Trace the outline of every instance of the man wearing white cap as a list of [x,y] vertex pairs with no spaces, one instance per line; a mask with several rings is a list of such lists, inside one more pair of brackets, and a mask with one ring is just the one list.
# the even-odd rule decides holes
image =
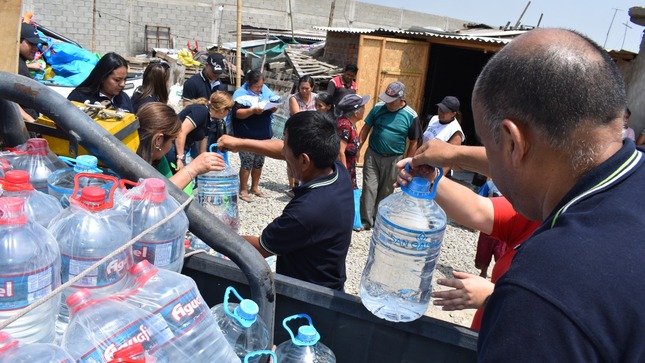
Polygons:
[[[410,158],[415,154],[421,130],[419,119],[416,112],[405,102],[405,85],[400,82],[391,82],[379,98],[382,102],[377,103],[371,110],[365,119],[365,123],[360,133],[360,139],[361,149],[369,134],[369,146],[364,156],[363,173],[363,187],[360,210],[363,229],[367,230],[371,229],[374,223],[378,203],[393,192],[393,185],[396,180],[397,174],[395,164],[405,156]],[[406,153],[406,138],[410,142]]]

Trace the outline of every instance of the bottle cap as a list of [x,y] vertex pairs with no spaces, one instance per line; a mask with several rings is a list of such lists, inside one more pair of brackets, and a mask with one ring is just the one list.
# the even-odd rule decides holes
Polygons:
[[0,355],[10,349],[19,345],[19,341],[13,339],[10,334],[6,333],[7,332],[0,331]]
[[22,225],[27,223],[27,217],[24,211],[24,200],[20,198],[14,197],[4,197],[0,199],[0,225]]
[[99,187],[93,186],[88,186],[83,188],[81,192],[81,201],[85,204],[90,205],[101,204],[105,202],[106,192],[105,190]]
[[235,310],[235,314],[245,321],[249,323],[247,327],[253,324],[256,320],[259,312],[259,308],[257,304],[253,300],[247,299],[243,299],[240,303]]
[[142,260],[131,267],[129,270],[130,275],[134,277],[137,283],[145,284],[148,280],[158,272],[157,268],[147,260]]
[[9,170],[11,167],[11,166],[8,161],[4,158],[1,158],[0,156],[0,170],[5,171]]
[[300,345],[297,343],[302,343],[302,345],[312,345],[316,343],[320,338],[320,336],[316,329],[311,325],[305,325],[299,327],[297,336],[296,337],[296,345]]
[[138,342],[121,348],[114,353],[113,356],[114,359],[141,359],[136,361],[130,360],[127,362],[145,362],[145,356],[144,358],[145,351],[141,342]]
[[78,310],[82,309],[92,302],[90,292],[87,288],[83,288],[69,296],[66,300],[67,305],[73,313],[77,312]]
[[9,191],[21,191],[34,190],[33,186],[30,183],[30,176],[28,172],[23,170],[10,170],[5,173],[4,180],[0,179],[0,184],[4,190]]
[[83,172],[88,172],[93,173],[102,172],[98,168],[98,160],[95,156],[89,155],[79,155],[76,159],[76,163],[74,167],[74,171],[78,173]]
[[42,138],[32,138],[27,140],[27,152],[28,154],[37,155],[47,155],[48,153],[48,143],[46,139]]
[[160,179],[156,178],[149,178],[144,180],[143,185],[143,190],[144,198],[151,201],[157,203],[162,203],[165,199],[165,190],[166,186],[164,182]]

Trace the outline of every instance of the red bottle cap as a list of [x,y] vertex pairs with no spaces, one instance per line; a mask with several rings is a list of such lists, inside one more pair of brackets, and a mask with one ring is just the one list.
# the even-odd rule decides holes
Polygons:
[[28,172],[23,170],[10,170],[5,173],[4,179],[0,179],[0,184],[4,190],[9,191],[21,191],[34,190],[33,186],[30,183],[30,176]]

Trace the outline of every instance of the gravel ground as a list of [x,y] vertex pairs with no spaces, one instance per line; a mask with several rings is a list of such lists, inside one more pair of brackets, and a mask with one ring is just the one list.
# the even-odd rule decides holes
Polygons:
[[[265,226],[278,216],[290,199],[285,193],[287,186],[286,163],[283,161],[266,158],[260,183],[261,190],[266,194],[266,198],[255,197],[251,203],[240,200],[239,205],[241,226],[239,231],[241,235],[260,235]],[[462,227],[450,220],[446,230],[438,264],[433,277],[433,286],[437,290],[436,278],[451,277],[453,269],[474,274],[480,273],[474,266],[474,259],[478,232]],[[367,259],[371,234],[371,230],[362,232],[352,232],[352,240],[347,259],[347,281],[345,285],[346,293],[358,295],[360,278]],[[451,312],[446,312],[431,304],[425,315],[468,327],[474,314],[474,310],[466,310]],[[230,153],[229,158],[232,166],[236,171],[239,167],[239,158],[237,154]],[[357,168],[359,187],[362,179],[362,168]]]

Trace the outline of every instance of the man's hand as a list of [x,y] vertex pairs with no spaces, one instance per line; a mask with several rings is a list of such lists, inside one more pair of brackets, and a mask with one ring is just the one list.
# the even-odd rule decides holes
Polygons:
[[459,146],[454,145],[437,139],[431,139],[418,148],[410,164],[411,166],[428,165],[439,167],[449,167],[454,170],[461,170],[455,163],[455,156]]
[[235,152],[239,152],[239,148],[241,144],[242,139],[236,138],[232,136],[228,135],[222,135],[217,141],[217,147],[220,151],[224,152],[228,151]]
[[455,271],[453,273],[454,278],[448,279],[438,279],[437,282],[440,285],[455,288],[451,290],[432,292],[433,304],[438,306],[442,306],[444,311],[450,311],[474,308],[478,308],[482,306],[486,298],[491,295],[494,289],[494,284],[488,280],[479,276],[469,274],[461,272]]
[[[413,158],[406,158],[399,161],[396,165],[396,167],[399,171],[397,175],[397,180],[393,187],[406,186],[415,177],[419,177],[424,178],[432,182],[436,177],[437,173],[436,171],[437,169],[431,166],[427,165],[420,165],[414,168],[412,165]],[[410,164],[409,170],[410,171],[406,170],[406,164]]]

